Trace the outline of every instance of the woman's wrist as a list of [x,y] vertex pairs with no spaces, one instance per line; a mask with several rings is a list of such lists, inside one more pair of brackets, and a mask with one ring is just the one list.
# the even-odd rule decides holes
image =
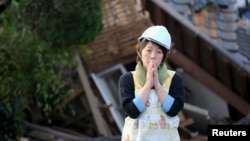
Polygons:
[[160,84],[156,86],[155,87],[155,91],[159,92],[158,91],[163,88],[162,87],[162,86]]
[[160,85],[158,86],[157,87],[156,85],[155,90],[157,94],[160,90],[161,88],[162,90],[162,86]]
[[168,94],[167,93],[165,89],[164,89],[161,85],[157,87],[156,86],[155,91],[158,96],[161,103],[162,105],[164,103]]

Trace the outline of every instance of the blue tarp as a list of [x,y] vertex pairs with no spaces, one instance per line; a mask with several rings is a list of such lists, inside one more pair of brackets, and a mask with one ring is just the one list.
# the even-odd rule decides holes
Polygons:
[[250,20],[250,11],[247,11],[245,14],[245,18],[248,20]]

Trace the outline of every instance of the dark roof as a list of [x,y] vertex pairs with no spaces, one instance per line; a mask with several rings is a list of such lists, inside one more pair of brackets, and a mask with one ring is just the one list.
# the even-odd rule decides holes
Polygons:
[[239,46],[239,52],[243,55],[249,59],[250,59],[250,28],[242,27],[238,27],[237,31],[236,29],[237,38],[237,42]]
[[[174,8],[177,12],[186,17],[185,13],[188,13],[188,10],[193,9],[190,11],[197,11],[194,13],[200,13],[206,6],[212,11],[206,10],[208,14],[204,16],[208,20],[204,20],[205,24],[204,23],[194,26],[202,26],[210,30],[209,23],[213,20],[213,26],[217,26],[216,27],[217,32],[211,32],[217,35],[210,35],[210,32],[206,32],[212,39],[218,39],[214,41],[219,41],[219,46],[226,50],[225,54],[230,54],[229,56],[239,64],[239,66],[244,66],[249,67],[250,55],[250,25],[247,30],[247,26],[238,24],[238,21],[244,21],[244,23],[248,23],[244,19],[240,19],[239,14],[239,10],[236,5],[237,0],[197,0],[194,2],[191,0],[185,0],[181,1],[175,0],[169,0],[170,2],[175,8]],[[246,19],[250,19],[250,14],[246,10],[243,14],[245,15]],[[217,7],[212,6],[208,4],[214,4],[219,6]],[[187,16],[197,16],[191,13]],[[192,21],[195,18],[186,18]],[[213,16],[212,17],[211,21],[210,21],[209,17]],[[241,25],[243,27],[237,27]]]

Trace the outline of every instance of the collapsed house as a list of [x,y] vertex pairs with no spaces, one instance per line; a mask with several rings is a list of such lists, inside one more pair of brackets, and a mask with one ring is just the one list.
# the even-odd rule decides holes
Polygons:
[[[250,99],[249,95],[250,91],[250,67],[245,55],[241,56],[238,50],[241,46],[231,37],[236,37],[236,32],[218,32],[217,27],[213,21],[208,21],[206,16],[212,17],[216,13],[207,13],[207,11],[214,12],[212,8],[218,8],[216,4],[207,6],[206,11],[199,9],[198,12],[192,14],[193,23],[189,22],[190,16],[187,10],[188,3],[183,3],[173,0],[166,1],[162,0],[155,0],[151,1],[143,0],[103,0],[103,23],[104,27],[101,33],[89,47],[94,52],[90,55],[80,54],[76,58],[79,64],[78,71],[79,76],[75,86],[75,94],[68,97],[64,104],[68,107],[74,109],[76,116],[72,117],[66,114],[55,114],[53,117],[56,124],[49,129],[31,124],[26,125],[31,130],[28,134],[33,137],[42,138],[53,140],[57,138],[62,138],[66,140],[77,140],[81,141],[94,140],[120,140],[119,138],[123,124],[124,114],[121,109],[118,93],[118,80],[120,75],[135,68],[136,58],[135,50],[131,49],[135,46],[137,39],[144,29],[153,24],[162,24],[167,26],[174,39],[173,46],[168,62],[169,68],[173,69],[180,73],[185,81],[186,95],[186,102],[183,111],[179,113],[181,121],[180,126],[180,131],[182,140],[207,140],[206,133],[208,124],[233,124],[235,123],[244,124],[248,123],[239,119],[249,120]],[[207,28],[204,27],[205,22],[209,22]],[[229,11],[225,7],[224,14]],[[229,34],[233,36],[222,36]]]

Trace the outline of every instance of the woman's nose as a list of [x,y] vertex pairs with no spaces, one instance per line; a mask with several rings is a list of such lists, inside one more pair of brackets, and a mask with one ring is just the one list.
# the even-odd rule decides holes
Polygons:
[[151,54],[151,58],[155,58],[157,56],[156,52],[153,51]]

